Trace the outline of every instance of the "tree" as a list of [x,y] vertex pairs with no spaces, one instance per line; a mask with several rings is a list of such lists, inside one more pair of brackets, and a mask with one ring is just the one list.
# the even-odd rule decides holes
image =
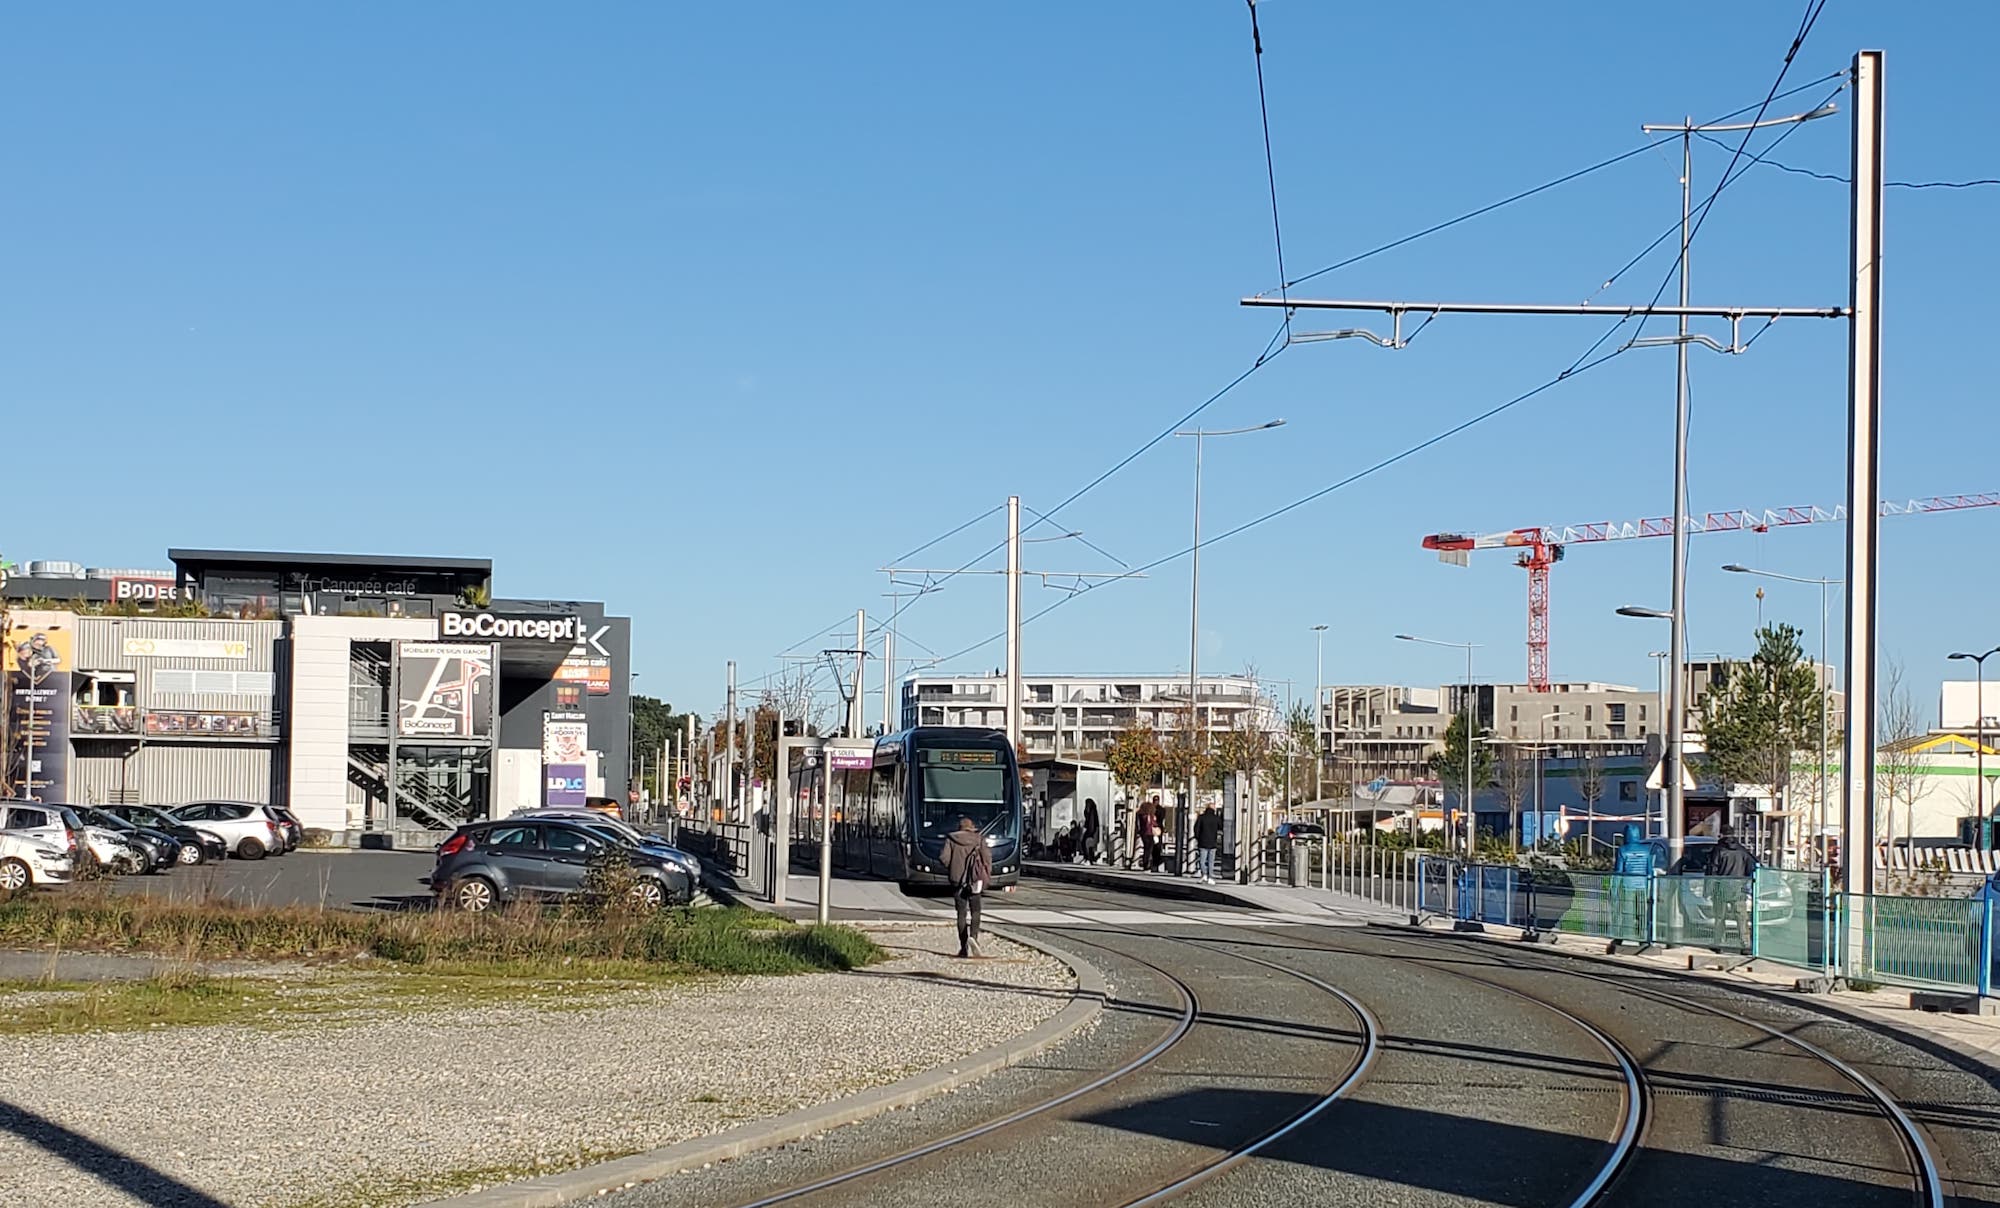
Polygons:
[[1722,781],[1767,784],[1775,797],[1789,801],[1789,791],[1796,755],[1802,749],[1816,750],[1822,698],[1817,675],[1804,656],[1797,628],[1780,623],[1756,631],[1757,649],[1749,661],[1732,665],[1703,701],[1701,721],[1709,768]]
[[1594,823],[1596,819],[1598,803],[1602,800],[1607,783],[1606,760],[1601,750],[1593,746],[1586,749],[1579,762],[1579,790],[1585,804],[1587,817],[1584,849],[1586,853],[1592,849],[1596,840]]
[[1295,702],[1286,719],[1286,741],[1281,779],[1289,779],[1293,804],[1305,799],[1307,793],[1318,796],[1318,779],[1314,771],[1320,766],[1321,752],[1317,720],[1305,702]]
[[1429,767],[1447,792],[1456,790],[1459,809],[1470,836],[1475,825],[1473,806],[1478,790],[1492,783],[1494,770],[1492,748],[1483,741],[1488,731],[1477,730],[1470,743],[1472,778],[1469,790],[1466,781],[1468,750],[1466,718],[1461,714],[1454,716],[1445,733],[1442,750],[1430,757]]
[[1877,721],[1879,746],[1876,767],[1877,816],[1873,828],[1881,840],[1894,841],[1897,806],[1903,807],[1906,840],[1914,838],[1914,805],[1922,793],[1925,770],[1917,748],[1925,733],[1908,689],[1900,663],[1888,662],[1878,698]]
[[1118,733],[1106,753],[1107,768],[1114,779],[1123,787],[1127,801],[1135,801],[1140,790],[1158,780],[1164,770],[1164,751],[1158,735],[1151,727],[1136,719]]
[[1509,832],[1505,844],[1511,852],[1517,847],[1520,834],[1519,817],[1523,804],[1532,796],[1536,772],[1533,755],[1522,745],[1510,742],[1502,746],[1495,764],[1495,780],[1508,807],[1509,815]]

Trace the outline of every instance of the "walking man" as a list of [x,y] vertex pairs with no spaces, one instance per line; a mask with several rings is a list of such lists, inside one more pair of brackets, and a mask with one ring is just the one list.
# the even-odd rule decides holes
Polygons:
[[1093,865],[1097,864],[1102,832],[1101,823],[1095,799],[1086,798],[1084,805],[1084,815],[1082,825],[1082,853],[1086,864]]
[[[1751,921],[1749,911],[1754,908],[1754,877],[1757,867],[1756,857],[1737,840],[1733,827],[1726,824],[1721,827],[1709,869],[1709,884],[1717,948],[1723,947],[1727,916],[1735,915],[1741,952],[1748,954],[1751,948]],[[1747,905],[1745,897],[1746,890],[1751,894]]]
[[1143,849],[1144,870],[1150,873],[1157,870],[1161,859],[1161,826],[1159,808],[1156,804],[1150,803],[1142,810],[1138,820],[1138,833]]
[[1194,824],[1194,840],[1197,851],[1196,873],[1205,884],[1214,884],[1217,853],[1222,831],[1222,819],[1213,804],[1204,808]]
[[983,957],[977,945],[981,932],[981,903],[984,890],[991,877],[991,855],[983,836],[970,817],[962,817],[956,830],[946,836],[942,849],[942,859],[949,882],[953,888],[959,947],[957,956],[962,959]]

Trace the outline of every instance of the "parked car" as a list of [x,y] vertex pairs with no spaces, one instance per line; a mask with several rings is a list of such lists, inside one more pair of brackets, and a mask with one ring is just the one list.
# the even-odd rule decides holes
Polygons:
[[0,891],[19,892],[37,885],[64,883],[74,872],[74,858],[68,851],[29,835],[0,832]]
[[1279,822],[1275,829],[1276,838],[1321,843],[1326,841],[1326,832],[1324,827],[1318,824],[1295,822]]
[[688,874],[676,862],[634,846],[621,844],[582,824],[551,818],[524,820],[508,819],[470,824],[460,828],[438,848],[436,866],[424,881],[442,903],[470,912],[487,911],[500,903],[526,899],[559,898],[580,892],[592,862],[606,858],[625,861],[634,872],[632,897],[643,906],[658,907],[692,901],[694,885]]
[[215,833],[223,839],[229,853],[241,859],[256,860],[273,853],[282,854],[289,849],[287,834],[281,821],[269,812],[271,808],[260,804],[216,801],[190,803],[175,807],[168,811],[175,819]]
[[77,864],[88,861],[122,872],[142,872],[147,863],[147,855],[123,840],[116,831],[87,825],[76,811],[65,805],[34,802],[9,802],[5,808],[5,830],[32,837],[46,845],[66,851]]
[[284,833],[286,851],[296,850],[302,843],[304,833],[302,825],[288,807],[280,806],[266,806],[267,811],[279,822]]
[[79,807],[76,811],[88,827],[100,828],[116,833],[124,843],[140,850],[145,855],[145,867],[139,871],[154,873],[170,869],[178,863],[180,842],[171,835],[153,828],[142,827],[122,817],[94,807]]
[[520,819],[541,818],[572,822],[667,859],[682,868],[696,887],[701,884],[702,870],[698,859],[667,842],[663,837],[642,831],[618,818],[585,810],[554,808],[512,815]]
[[137,825],[167,833],[179,843],[177,856],[179,863],[186,865],[200,864],[208,860],[224,860],[229,852],[228,844],[216,833],[189,825],[157,807],[144,805],[113,805],[103,807],[104,812],[113,814]]

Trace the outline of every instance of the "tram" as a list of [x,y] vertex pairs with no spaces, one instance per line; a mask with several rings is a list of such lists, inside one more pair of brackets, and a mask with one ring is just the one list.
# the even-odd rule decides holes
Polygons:
[[915,727],[880,737],[874,747],[872,768],[832,772],[827,805],[834,819],[833,846],[840,866],[898,881],[905,890],[948,884],[941,859],[944,836],[969,817],[984,835],[992,857],[993,886],[1017,884],[1021,873],[1023,811],[1020,777],[1013,750],[1003,732],[981,727]]

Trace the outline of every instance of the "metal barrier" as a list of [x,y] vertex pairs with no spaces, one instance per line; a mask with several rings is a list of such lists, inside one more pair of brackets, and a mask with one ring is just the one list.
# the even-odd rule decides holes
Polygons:
[[1994,943],[1993,903],[1987,899],[1847,895],[1847,925],[1840,929],[1847,946],[1846,965],[1852,976],[1921,987],[1975,991],[1984,996],[1993,988]]
[[1408,849],[1349,843],[1316,844],[1312,864],[1312,883],[1323,889],[1341,892],[1380,904],[1415,913],[1417,908],[1420,853]]
[[751,846],[757,829],[750,823],[721,823],[697,819],[681,820],[674,829],[672,841],[674,845],[711,864],[721,871],[736,876],[749,872]]
[[1654,879],[1590,871],[1541,870],[1523,878],[1527,929],[1638,942],[1652,942],[1657,933],[1658,894]]

